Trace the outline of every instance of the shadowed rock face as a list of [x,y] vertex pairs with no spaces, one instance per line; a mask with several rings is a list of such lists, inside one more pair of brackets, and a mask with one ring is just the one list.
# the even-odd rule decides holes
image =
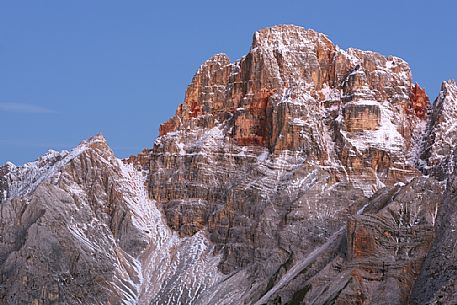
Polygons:
[[375,130],[379,128],[380,120],[380,111],[379,106],[375,105],[367,105],[347,104],[343,109],[343,113],[346,124],[346,130],[350,132],[369,130]]
[[[125,197],[130,196],[123,189],[118,161],[100,136],[85,142],[71,153],[65,152],[59,153],[51,152],[36,161],[23,167],[11,169],[10,180],[10,198],[0,205],[0,211],[2,216],[0,257],[1,271],[1,284],[0,299],[2,304],[95,304],[120,303],[129,293],[131,281],[139,281],[131,264],[133,259],[147,243],[143,233],[132,227],[128,216],[130,212],[125,203]],[[37,184],[32,182],[43,180]]]
[[456,197],[457,185],[455,163],[457,160],[457,153],[454,148],[454,153],[447,167],[453,168],[453,171],[447,181],[446,191],[444,193],[444,200],[436,214],[436,237],[422,269],[419,277],[414,286],[411,304],[455,304],[457,301],[457,271],[455,267],[457,259],[456,236],[457,218]]
[[[97,136],[82,143],[70,152],[50,152],[38,160],[19,167],[12,167],[7,175],[9,196],[0,206],[1,219],[0,232],[0,304],[166,304],[169,299],[185,293],[180,299],[183,303],[189,303],[199,291],[219,280],[217,266],[219,258],[210,254],[213,248],[202,234],[196,234],[191,238],[181,239],[168,228],[154,202],[148,198],[144,174],[115,157],[102,136]],[[172,292],[176,283],[187,284],[176,291]]]
[[[219,54],[206,61],[196,73],[175,116],[160,126],[160,135],[151,148],[122,161],[115,157],[102,136],[85,141],[71,152],[50,152],[34,162],[21,166],[10,164],[0,167],[0,304],[387,304],[424,304],[430,300],[447,300],[442,304],[453,304],[454,274],[442,275],[439,268],[452,266],[452,215],[454,163],[451,156],[456,137],[453,127],[457,120],[455,82],[445,82],[437,101],[432,108],[423,89],[412,83],[409,65],[399,58],[355,49],[341,50],[322,34],[294,26],[277,26],[255,32],[249,54],[232,63],[226,55]],[[449,254],[445,261],[437,259],[442,252]]]
[[456,144],[457,136],[457,130],[455,124],[455,118],[457,111],[457,87],[454,80],[442,82],[441,91],[436,99],[428,122],[427,131],[424,137],[423,147],[421,151],[421,161],[419,164],[426,173],[433,174],[441,179],[444,179],[453,172],[453,168],[448,166],[453,162],[450,162],[452,158],[452,153]]
[[404,304],[408,304],[412,286],[434,237],[434,229],[437,203],[442,200],[444,186],[433,179],[415,178],[409,185],[380,191],[369,200],[363,214],[350,217],[344,231],[340,232],[341,238],[338,248],[329,244],[325,249],[326,258],[318,258],[300,267],[295,278],[277,289],[266,304]]
[[5,200],[8,196],[8,181],[6,177],[8,174],[10,170],[10,165],[7,164],[7,165],[0,166],[0,203]]

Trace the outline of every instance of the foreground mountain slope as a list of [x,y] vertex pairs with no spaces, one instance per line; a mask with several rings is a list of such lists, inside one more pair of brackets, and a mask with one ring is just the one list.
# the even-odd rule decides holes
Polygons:
[[[250,52],[234,64],[223,54],[216,55],[203,64],[193,79],[175,116],[161,126],[160,135],[152,148],[122,161],[116,158],[101,135],[88,140],[70,152],[51,152],[32,163],[19,167],[9,164],[0,168],[1,212],[0,241],[1,299],[4,304],[406,304],[422,304],[445,295],[451,300],[453,275],[438,277],[438,257],[443,247],[452,252],[451,237],[436,237],[435,228],[451,236],[447,210],[452,211],[453,152],[457,114],[454,110],[457,88],[453,81],[444,82],[438,99],[431,107],[425,92],[412,81],[409,65],[400,58],[355,49],[341,50],[322,34],[294,26],[277,26],[255,32]],[[444,263],[450,266],[454,260],[451,254]],[[427,281],[432,276],[440,280]]]
[[[143,296],[148,299],[147,304],[162,294],[169,294],[169,289],[180,289],[169,283],[190,282],[198,287],[203,288],[217,279],[217,258],[209,255],[211,248],[202,234],[183,241],[163,223],[160,212],[153,201],[147,198],[143,174],[115,157],[102,136],[97,136],[86,141],[70,152],[51,152],[37,161],[18,168],[10,165],[6,177],[10,186],[7,200],[0,205],[1,219],[1,248],[0,258],[2,276],[0,298],[2,304],[137,304]],[[143,285],[149,274],[164,276],[160,285]],[[155,304],[163,304],[162,299]]]

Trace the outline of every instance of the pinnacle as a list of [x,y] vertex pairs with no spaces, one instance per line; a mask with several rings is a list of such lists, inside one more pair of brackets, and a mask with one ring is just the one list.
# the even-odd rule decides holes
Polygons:
[[228,56],[224,53],[217,53],[205,61],[201,66],[199,70],[200,71],[205,67],[216,65],[223,66],[230,64],[230,60]]
[[75,149],[83,147],[91,147],[95,145],[100,144],[103,146],[108,146],[107,141],[103,134],[100,132],[95,135],[88,138],[80,142],[80,143]]
[[107,142],[105,136],[100,132],[95,135],[83,141],[82,142],[82,143],[86,143],[88,144],[98,142]]
[[449,87],[456,87],[456,81],[452,79],[447,80],[442,82],[441,90],[444,90]]

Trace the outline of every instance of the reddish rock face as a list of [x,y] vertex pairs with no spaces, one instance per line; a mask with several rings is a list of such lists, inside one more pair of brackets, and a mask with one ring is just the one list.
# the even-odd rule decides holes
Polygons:
[[376,249],[376,245],[375,236],[373,236],[368,229],[362,226],[355,221],[349,221],[347,229],[349,248],[348,253],[351,258],[358,258],[365,257],[373,255]]
[[375,130],[379,127],[380,121],[380,116],[381,116],[379,107],[376,105],[367,105],[347,104],[343,110],[344,119],[346,123],[346,128],[349,132],[369,130]]
[[[418,144],[414,137],[426,116],[428,99],[424,91],[418,85],[412,86],[409,66],[402,59],[354,49],[342,50],[336,46],[323,34],[293,26],[278,26],[258,31],[254,35],[250,52],[240,60],[232,64],[224,53],[216,55],[204,63],[194,77],[187,90],[184,103],[178,107],[175,117],[160,126],[160,135],[164,136],[171,131],[203,129],[209,129],[220,126],[236,145],[265,147],[276,156],[285,151],[292,151],[322,164],[342,162],[349,172],[353,172],[350,164],[345,163],[348,154],[363,166],[373,158],[368,152],[383,151],[389,155],[393,172],[401,165],[398,169],[404,173],[404,179],[416,175],[410,165],[408,151],[413,151]],[[389,182],[388,177],[377,177],[371,173],[364,173],[362,184],[373,184],[364,188],[367,193],[380,186],[376,181]],[[354,175],[354,181],[358,181],[360,177]]]
[[[223,256],[218,269],[226,275],[241,270],[272,279],[258,286],[266,289],[282,275],[289,261],[307,256],[346,223],[349,216],[360,210],[366,197],[385,187],[392,189],[397,182],[407,182],[421,174],[415,166],[427,115],[428,99],[419,85],[412,86],[410,67],[402,59],[354,49],[342,50],[336,46],[323,34],[293,26],[277,26],[255,32],[249,53],[238,61],[232,62],[223,54],[216,55],[202,65],[189,85],[184,102],[178,108],[175,116],[161,126],[160,135],[149,154],[148,193],[162,208],[168,225],[182,236],[192,236],[199,232],[207,232],[217,254]],[[392,256],[396,234],[410,234],[396,231],[395,223],[386,211],[381,217],[351,218],[347,230],[347,283],[340,283],[346,293],[357,298],[337,298],[336,305],[355,301],[369,305],[377,289],[367,285],[374,280],[384,283],[382,261],[376,261],[377,250]],[[395,266],[406,272],[392,274],[410,282],[413,277],[412,265],[421,263],[425,252],[419,256]],[[412,285],[394,283],[402,297]],[[387,227],[380,233],[372,226],[378,220]],[[374,266],[365,266],[363,260],[376,262]],[[430,239],[428,235],[420,241],[428,245]],[[320,298],[318,291],[308,296]],[[312,287],[320,287],[321,279]],[[399,211],[392,211],[396,218]]]
[[138,169],[142,170],[147,169],[149,168],[150,156],[150,150],[145,148],[142,152],[137,155],[132,155],[127,158],[122,160],[124,164],[132,164]]
[[176,123],[174,119],[174,117],[166,122],[160,125],[159,134],[159,136],[162,136],[168,133],[169,132],[173,131],[177,128]]
[[269,99],[276,91],[272,89],[262,89],[252,97],[252,101],[243,108],[239,108],[235,114],[234,129],[233,135],[235,142],[239,145],[257,145],[266,146],[268,139],[268,122],[267,118],[268,112],[267,108]]
[[424,89],[422,88],[416,83],[412,89],[411,96],[411,103],[413,110],[417,117],[421,118],[421,119],[425,118],[427,114],[427,110],[430,106],[429,99]]

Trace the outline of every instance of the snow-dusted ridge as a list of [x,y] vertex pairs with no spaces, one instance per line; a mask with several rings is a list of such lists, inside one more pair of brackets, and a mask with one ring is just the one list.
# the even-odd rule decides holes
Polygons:
[[44,181],[58,176],[61,169],[72,160],[88,149],[90,145],[100,142],[106,143],[103,135],[97,133],[97,135],[81,142],[79,145],[70,151],[64,150],[59,152],[54,150],[50,150],[35,161],[29,162],[21,166],[17,166],[10,162],[7,162],[8,172],[5,178],[7,179],[8,187],[4,199],[10,199],[26,195],[32,192],[38,185]]
[[[82,142],[70,151],[49,151],[35,161],[19,166],[10,163],[6,164],[8,170],[7,177],[9,184],[7,200],[26,197],[33,194],[40,184],[49,182],[69,194],[79,202],[78,206],[69,205],[67,209],[73,209],[78,215],[70,215],[68,221],[65,225],[71,239],[78,243],[82,250],[94,254],[113,255],[114,264],[113,276],[109,283],[122,297],[122,305],[151,304],[196,304],[198,299],[210,297],[203,295],[222,282],[225,277],[217,268],[221,257],[213,255],[213,246],[207,238],[205,232],[200,232],[191,237],[181,237],[169,228],[154,200],[149,198],[146,186],[147,172],[141,171],[114,156],[103,136],[99,134]],[[115,238],[104,218],[91,217],[90,224],[79,220],[80,215],[93,215],[94,211],[86,190],[78,181],[74,180],[66,167],[72,161],[91,149],[95,150],[93,155],[86,158],[92,158],[96,173],[102,168],[112,172],[113,188],[122,193],[122,203],[128,210],[128,221],[141,234],[143,234],[148,246],[138,255],[129,254],[128,249],[122,249],[120,241]],[[217,127],[206,136],[210,144],[219,134]],[[93,234],[94,230],[105,232],[101,236]],[[62,184],[56,183],[63,177]]]
[[[429,154],[427,161],[422,160],[422,164],[428,172],[432,167],[446,162],[457,144],[457,86],[455,80],[449,80],[442,83],[441,90],[436,100],[427,129],[427,133],[422,144],[422,149]],[[449,167],[445,169],[449,173],[451,173],[453,169]],[[427,140],[433,137],[433,141]],[[447,167],[444,163],[443,167]]]

